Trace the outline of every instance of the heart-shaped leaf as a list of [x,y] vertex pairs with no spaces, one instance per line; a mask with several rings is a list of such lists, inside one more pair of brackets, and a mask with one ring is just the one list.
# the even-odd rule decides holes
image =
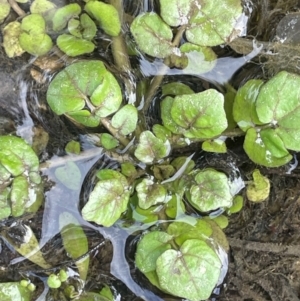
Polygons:
[[107,133],[102,133],[100,137],[101,146],[108,150],[112,149],[118,146],[119,145],[119,141],[111,135]]
[[154,160],[158,160],[163,158],[169,155],[171,149],[170,148],[170,144],[168,140],[167,141],[163,141],[154,136],[152,132],[148,131],[145,131],[141,133],[140,137],[139,142],[135,151],[135,155],[140,161],[145,163],[148,164],[152,163]]
[[226,114],[224,110],[224,96],[215,90],[211,89],[202,92],[189,95],[184,95],[176,96],[171,107],[171,117],[177,125],[185,129],[184,136],[190,138],[211,138],[221,134],[227,127],[227,123]]
[[113,127],[117,129],[122,135],[127,135],[133,132],[136,128],[137,123],[138,119],[138,113],[136,107],[130,104],[126,104],[128,105],[123,106],[113,117],[111,121]]
[[114,6],[113,5],[98,1],[90,1],[84,7],[85,11],[97,21],[106,34],[113,36],[118,36],[121,30],[121,25],[119,16],[118,12]]
[[90,53],[94,51],[95,45],[90,41],[76,37],[73,35],[65,34],[61,34],[57,39],[57,45],[61,51],[72,57],[78,56],[86,53]]
[[39,14],[30,14],[22,19],[21,27],[22,31],[27,33],[30,35],[36,35],[40,34],[45,33],[46,25],[45,21],[41,15]]
[[31,54],[36,56],[40,56],[44,55],[49,52],[53,45],[51,38],[46,34],[44,33],[40,34],[36,34],[30,35],[25,32],[22,32],[19,37],[19,42],[21,47],[26,51]]
[[[49,86],[47,93],[47,100],[52,110],[58,115],[65,114],[70,114],[70,116],[88,126],[96,126],[99,124],[101,117],[105,117],[117,111],[122,101],[122,94],[118,83],[112,74],[106,70],[104,64],[100,61],[90,60],[92,61],[82,61],[74,63],[58,73]],[[90,109],[91,113],[86,110],[81,110],[86,106]]]
[[88,201],[82,210],[82,215],[85,220],[89,221],[93,221],[98,224],[108,227],[112,226],[119,218],[124,211],[126,210],[129,199],[130,193],[128,186],[124,186],[122,181],[119,179],[111,179],[109,180],[102,180],[97,183],[95,187],[90,196]]
[[91,18],[86,14],[82,14],[80,17],[80,24],[83,30],[82,35],[83,38],[87,40],[91,40],[95,37],[97,30],[97,28],[95,24]]
[[155,13],[144,13],[135,18],[130,28],[131,32],[135,39],[140,49],[148,55],[160,58],[164,58],[172,54],[175,49],[172,45],[172,41],[173,35],[171,28]]
[[227,177],[224,173],[211,169],[207,169],[199,172],[195,177],[195,180],[197,184],[192,186],[190,190],[190,201],[192,205],[200,211],[205,212],[216,209],[222,207],[230,207],[232,204],[232,196],[230,192],[230,187],[229,182]]
[[139,199],[138,204],[142,209],[147,209],[154,205],[159,203],[163,203],[166,201],[167,193],[166,189],[161,185],[153,182],[152,180],[148,179],[143,179],[136,187],[137,194]]
[[159,256],[156,262],[156,270],[160,286],[166,291],[171,294],[194,301],[205,300],[210,297],[212,291],[218,282],[222,265],[220,260],[216,253],[203,241],[195,239],[184,241],[179,251],[173,250],[167,250]]

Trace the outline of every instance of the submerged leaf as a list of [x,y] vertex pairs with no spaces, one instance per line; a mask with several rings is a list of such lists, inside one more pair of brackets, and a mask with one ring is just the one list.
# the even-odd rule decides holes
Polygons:
[[164,58],[168,56],[174,52],[174,46],[172,46],[172,42],[173,34],[171,28],[155,13],[144,13],[135,18],[131,25],[130,30],[136,41],[140,49],[147,54],[156,57],[160,58]]
[[[64,247],[66,251],[72,259],[76,259],[88,252],[88,241],[84,231],[76,218],[68,212],[60,213],[59,219],[60,231],[62,238]],[[85,282],[88,272],[89,266],[89,256],[87,256],[82,259],[78,261],[76,261],[76,265],[78,269],[80,277]]]
[[222,265],[220,260],[216,253],[203,241],[195,239],[190,239],[183,243],[179,251],[173,250],[168,250],[158,257],[156,264],[157,266],[156,270],[160,286],[164,290],[173,295],[179,296],[194,301],[205,300],[209,298],[218,281],[220,274]]
[[56,168],[55,173],[56,178],[65,186],[69,189],[74,190],[78,190],[82,187],[80,186],[81,182],[81,174],[80,170],[77,165],[73,162],[68,160],[64,166]]

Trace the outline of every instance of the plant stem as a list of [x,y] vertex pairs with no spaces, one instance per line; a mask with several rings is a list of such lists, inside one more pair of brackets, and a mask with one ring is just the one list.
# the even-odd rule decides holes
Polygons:
[[20,17],[24,17],[26,15],[25,11],[22,10],[19,6],[15,0],[8,0],[9,3],[11,7]]
[[[144,114],[147,112],[151,104],[153,97],[155,94],[157,90],[161,85],[163,79],[169,68],[165,63],[164,63],[160,69],[157,71],[158,75],[155,76],[151,82],[149,89],[145,97],[145,103],[143,109]],[[185,24],[179,28],[173,40],[172,45],[172,46],[177,47],[179,44],[183,34],[186,28]]]

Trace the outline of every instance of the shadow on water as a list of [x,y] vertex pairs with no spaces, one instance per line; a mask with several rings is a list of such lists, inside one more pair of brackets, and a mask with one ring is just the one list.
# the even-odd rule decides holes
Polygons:
[[[32,77],[35,60],[26,55],[12,60],[7,58],[1,47],[0,52],[0,134],[16,133],[31,144],[35,142],[41,162],[41,171],[46,182],[45,205],[37,214],[1,221],[2,229],[12,228],[11,234],[16,240],[19,229],[29,224],[39,240],[41,250],[49,263],[58,268],[62,264],[74,277],[74,286],[81,287],[75,264],[70,258],[64,249],[60,232],[59,215],[64,212],[70,213],[77,219],[87,235],[90,253],[90,275],[85,286],[85,290],[98,291],[107,283],[115,293],[115,300],[145,300],[149,301],[170,300],[183,300],[160,292],[150,284],[134,265],[135,246],[142,232],[152,226],[136,223],[124,226],[126,221],[122,220],[112,227],[106,228],[89,223],[82,219],[80,211],[95,183],[95,174],[97,170],[109,167],[118,169],[119,163],[97,146],[85,129],[77,127],[64,117],[59,117],[50,111],[45,100],[46,87],[57,71],[43,73],[44,82],[37,83]],[[273,184],[269,205],[246,204],[242,213],[232,217],[230,225],[226,231],[231,247],[229,262],[226,254],[220,253],[224,267],[219,285],[210,300],[273,300],[299,300],[300,286],[296,283],[300,276],[299,251],[290,248],[291,256],[284,256],[284,250],[275,249],[278,243],[299,244],[300,209],[299,182],[300,174],[297,165],[300,156],[295,153],[293,165],[272,170],[265,168],[264,172],[270,177]],[[215,67],[212,71],[202,74],[193,73],[185,74],[182,70],[166,67],[161,60],[150,59],[141,54],[138,60],[131,59],[141,80],[149,79],[163,71],[166,84],[169,78],[185,78],[189,86],[211,85],[224,92],[224,85],[229,83],[238,88],[246,78],[266,78],[273,73],[284,68],[274,60],[265,43],[273,42],[277,33],[272,30],[288,11],[295,12],[300,9],[298,1],[244,1],[244,7],[248,14],[247,38],[256,36],[258,41],[250,42],[241,50],[240,45],[215,49],[219,56]],[[33,263],[18,255],[9,244],[1,241],[0,274],[0,281],[18,281],[24,277],[36,279],[38,286],[35,296],[36,301],[57,300],[42,286],[46,279],[46,273],[38,271]],[[242,149],[242,139],[236,139],[228,144],[229,152],[225,155],[213,155],[195,150],[187,149],[188,155],[196,151],[195,160],[199,166],[204,167],[208,164],[229,174],[238,169],[235,179],[242,178],[248,180],[252,170],[256,167],[248,159]],[[142,12],[157,9],[158,1],[149,0],[137,1],[124,0],[126,14],[135,16]],[[73,139],[80,142],[82,151],[80,155],[66,156],[64,146]],[[94,55],[96,59],[103,59],[114,68],[111,58],[105,51],[108,41],[99,46],[99,53]],[[74,186],[68,187],[57,178],[57,168],[74,180]],[[149,110],[149,119],[157,119],[159,102],[155,102]],[[295,58],[291,59],[288,69],[295,70],[296,50],[293,48]],[[287,24],[282,26],[286,32],[290,29]],[[72,164],[76,166],[76,172],[71,168]],[[249,244],[250,240],[259,243]],[[280,55],[289,55],[282,51]],[[277,287],[275,290],[272,280]],[[56,0],[59,5],[62,1]]]

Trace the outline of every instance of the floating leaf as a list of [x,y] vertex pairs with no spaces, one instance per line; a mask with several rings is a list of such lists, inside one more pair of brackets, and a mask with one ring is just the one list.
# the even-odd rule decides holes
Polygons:
[[219,216],[213,218],[213,220],[221,229],[225,229],[228,225],[229,224],[229,220],[228,220],[227,216],[223,215],[219,215]]
[[8,188],[4,188],[6,189],[1,190],[3,189],[0,190],[0,220],[1,220],[10,216],[11,214],[11,207],[9,201],[9,194],[10,192]]
[[[64,114],[69,115],[77,120],[84,121],[84,124],[91,126],[96,126],[99,124],[101,117],[105,117],[117,111],[122,101],[122,94],[118,83],[112,74],[106,70],[104,64],[100,61],[90,60],[92,61],[83,61],[77,62],[69,66],[57,74],[53,81],[50,84],[47,93],[47,100],[52,110],[59,115]],[[81,115],[82,110],[86,105],[91,111],[91,113],[85,109],[84,116]],[[86,112],[91,115],[86,116]]]
[[233,116],[238,125],[242,130],[246,132],[250,127],[254,127],[256,125],[261,125],[262,123],[258,118],[256,110],[256,100],[260,90],[263,85],[263,80],[258,80],[253,79],[246,82],[247,83],[241,87],[238,91],[234,100],[233,109]]
[[226,145],[223,139],[216,139],[212,140],[207,140],[202,143],[202,149],[207,152],[224,153],[226,153],[227,149]]
[[135,178],[137,175],[137,171],[135,167],[132,163],[128,162],[126,162],[121,164],[121,170],[122,174],[126,176],[127,177],[131,178]]
[[3,231],[1,233],[5,238],[13,247],[17,252],[29,260],[41,267],[45,269],[49,269],[52,266],[48,264],[43,257],[42,253],[40,250],[39,244],[37,240],[35,235],[30,227],[26,225],[21,225],[24,229],[25,231],[24,240],[25,241],[20,244],[11,239],[6,233],[7,232]]
[[162,96],[174,96],[188,94],[194,94],[194,91],[187,85],[180,82],[173,82],[165,84],[162,87]]
[[80,154],[80,143],[78,141],[70,140],[72,141],[68,142],[65,148],[66,153],[71,154],[78,154],[76,155]]
[[145,163],[148,164],[152,163],[154,160],[158,160],[163,158],[167,156],[170,152],[170,144],[168,140],[166,141],[165,142],[157,138],[149,131],[145,131],[141,133],[140,137],[139,142],[135,151],[135,155],[140,161]]
[[22,31],[27,33],[30,35],[36,35],[45,33],[46,25],[45,21],[41,15],[39,14],[31,14],[29,15],[28,15],[22,19],[21,27]]
[[[76,218],[72,214],[65,212],[60,214],[59,219],[60,232],[62,237],[63,244],[66,251],[72,259],[76,260],[81,256],[88,252],[88,241],[84,231]],[[89,256],[87,256],[82,259],[78,261],[76,261],[76,265],[78,269],[80,277],[85,282],[88,272],[89,266]]]
[[0,0],[0,23],[2,23],[9,14],[10,12],[10,5],[7,0]]
[[165,202],[166,201],[167,193],[166,189],[161,185],[153,182],[152,180],[148,179],[143,179],[136,187],[136,189],[139,201],[138,202],[139,206],[143,209],[147,209],[156,204]]
[[265,129],[261,131],[257,131],[253,128],[249,128],[247,132],[245,137],[244,144],[244,149],[247,154],[251,160],[255,163],[265,166],[270,167],[277,167],[286,164],[293,158],[286,149],[280,137],[276,134],[275,130],[269,129]]
[[11,22],[4,27],[3,30],[3,46],[8,57],[11,58],[22,55],[25,51],[21,46],[19,41],[19,37],[21,32],[21,25],[19,22],[15,21]]
[[137,123],[138,119],[138,113],[136,107],[130,104],[128,104],[124,106],[112,117],[111,123],[114,128],[118,129],[119,133],[123,135],[127,135],[133,132],[136,128]]
[[68,25],[68,29],[69,33],[75,37],[80,38],[81,40],[82,36],[80,29],[80,21],[77,19],[73,19],[73,18],[69,20]]
[[100,180],[104,180],[117,179],[121,182],[124,187],[126,187],[128,184],[126,177],[119,172],[111,169],[101,169],[101,170],[97,172],[96,177]]
[[52,21],[53,25],[53,30],[55,31],[59,31],[63,29],[67,26],[68,21],[73,18],[78,16],[79,15],[81,11],[81,7],[76,3],[72,3],[67,5],[66,5],[58,9],[57,10],[55,13]]
[[61,51],[65,53],[69,56],[73,57],[88,53],[90,53],[94,51],[95,45],[91,42],[87,40],[76,37],[73,35],[65,34],[61,34],[57,39],[57,45]]
[[253,180],[247,187],[246,191],[247,197],[250,201],[257,202],[261,202],[267,199],[269,195],[270,191],[270,182],[268,178],[262,175],[258,169],[255,169],[252,174],[253,178]]
[[58,276],[59,275],[51,274],[50,274],[47,280],[47,283],[50,289],[51,288],[56,289],[60,287],[61,285],[61,281]]
[[136,41],[140,49],[148,55],[160,58],[164,58],[172,54],[175,49],[172,45],[172,41],[173,35],[171,28],[155,13],[144,13],[135,18],[131,25],[130,30]]
[[103,289],[100,291],[100,295],[104,298],[103,301],[113,301],[115,300],[110,288],[106,285],[105,285]]
[[137,249],[135,259],[136,266],[138,267],[141,272],[146,273],[156,270],[156,264],[157,258],[167,250],[171,249],[170,241],[171,241],[173,237],[165,232],[154,231],[144,235],[137,245]]
[[224,173],[211,169],[207,169],[199,172],[195,177],[196,185],[192,185],[190,192],[191,196],[190,201],[192,205],[200,211],[205,212],[216,209],[222,207],[230,207],[232,204],[232,196],[230,192],[230,187],[229,182],[227,177]]
[[56,5],[53,3],[47,0],[34,0],[31,5],[30,8],[30,12],[33,14],[38,14],[45,15],[48,11],[53,9],[56,8]]
[[80,170],[77,165],[73,162],[68,160],[64,166],[56,168],[55,173],[56,178],[65,186],[69,189],[78,191],[81,187],[81,174]]
[[165,127],[159,124],[155,124],[152,129],[152,130],[156,137],[164,141],[168,140],[172,135],[172,132]]
[[300,129],[299,125],[300,115],[299,90],[300,80],[300,76],[284,71],[282,71],[275,76],[262,87],[258,96],[256,104],[257,113],[259,120],[263,123],[269,123],[275,126],[276,133],[282,140],[286,148],[296,151],[300,151]]
[[179,296],[194,301],[204,300],[210,297],[211,294],[218,282],[222,265],[219,258],[215,252],[203,241],[195,239],[184,241],[179,251],[173,250],[167,250],[158,257],[156,264],[157,265],[156,270],[160,285],[162,289],[173,295]]
[[119,141],[111,135],[107,133],[102,133],[100,137],[101,146],[108,150],[112,149],[118,146],[119,145]]
[[111,179],[109,180],[102,180],[97,183],[95,187],[90,196],[88,201],[82,210],[82,215],[85,220],[89,221],[93,221],[100,225],[108,227],[112,226],[119,218],[124,211],[126,210],[129,199],[130,193],[128,186],[124,186],[122,180],[118,179]]
[[16,282],[9,282],[5,283],[0,283],[0,300],[3,301],[30,301],[31,299],[31,291],[21,285],[20,283]]
[[177,125],[185,129],[184,136],[188,138],[210,138],[221,134],[227,127],[226,115],[223,107],[224,103],[224,98],[222,94],[212,89],[210,89],[203,92],[189,95],[184,95],[176,96],[172,105],[171,106],[171,117]]
[[121,24],[118,12],[114,6],[110,4],[108,4],[98,1],[89,1],[85,6],[84,8],[87,13],[95,19],[96,19],[105,33],[112,36],[118,36],[121,30]]
[[243,207],[243,197],[239,195],[238,195],[234,197],[232,206],[226,210],[227,214],[230,215],[234,213],[236,213],[240,211]]
[[17,216],[21,216],[25,211],[25,205],[28,198],[28,194],[29,184],[26,178],[26,177],[21,175],[21,176],[16,177],[13,181],[11,194],[10,201],[11,199],[12,212],[12,216],[17,217]]

